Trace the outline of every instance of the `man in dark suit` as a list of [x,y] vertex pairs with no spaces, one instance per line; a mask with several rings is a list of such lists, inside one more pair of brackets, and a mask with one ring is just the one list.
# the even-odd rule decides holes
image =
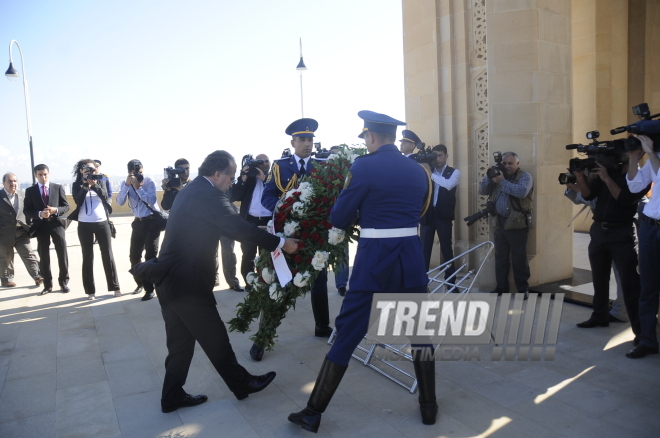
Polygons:
[[[246,222],[260,226],[265,226],[272,217],[272,213],[261,204],[261,200],[264,189],[264,184],[270,168],[270,161],[268,156],[264,154],[260,154],[254,159],[263,161],[263,163],[252,168],[248,164],[241,169],[241,174],[235,186],[231,189],[233,202],[240,201],[240,215]],[[250,290],[247,281],[247,275],[254,270],[254,259],[257,254],[258,247],[248,242],[241,242],[242,257],[241,266],[241,273],[246,283],[246,289]]]
[[60,220],[65,213],[69,211],[69,207],[63,187],[54,183],[49,183],[49,167],[43,163],[34,167],[34,173],[37,179],[38,183],[26,189],[24,210],[25,216],[33,221],[29,235],[36,236],[38,245],[38,252],[40,259],[40,270],[44,280],[44,290],[40,293],[43,295],[52,291],[53,284],[50,266],[50,254],[49,249],[52,238],[57,254],[59,265],[59,275],[58,279],[62,292],[67,293],[71,290],[67,285],[69,280],[68,267],[68,257],[65,236],[65,227]]
[[[438,155],[431,172],[431,178],[433,182],[433,192],[429,208],[420,221],[420,238],[422,242],[426,271],[430,269],[430,261],[435,235],[437,233],[440,245],[443,263],[453,259],[452,231],[455,212],[457,186],[460,178],[460,171],[447,165],[448,152],[445,145],[440,144],[433,147],[433,151]],[[449,278],[455,271],[454,263],[445,271],[445,279]],[[454,283],[456,278],[452,278],[447,282]]]
[[15,248],[37,286],[41,284],[43,280],[39,273],[39,263],[31,248],[28,221],[23,213],[24,199],[22,193],[17,189],[18,185],[17,176],[11,173],[6,173],[3,177],[4,190],[0,190],[0,279],[2,287],[15,287],[17,283],[13,282],[14,272],[14,248]]
[[243,221],[231,206],[225,193],[232,183],[236,169],[236,164],[232,156],[224,151],[216,151],[206,157],[199,170],[199,176],[179,193],[169,216],[164,241],[158,257],[135,267],[132,273],[137,277],[156,284],[166,330],[168,354],[165,364],[166,372],[164,379],[161,406],[163,412],[170,412],[181,407],[197,405],[207,400],[206,395],[193,396],[186,393],[183,389],[197,340],[229,388],[239,400],[265,388],[275,377],[274,371],[260,376],[253,376],[238,363],[230,343],[225,326],[219,315],[213,291],[216,268],[215,263],[219,239],[223,235],[239,241],[248,241],[272,251],[279,248],[289,253],[296,252],[298,240],[280,238]]
[[[308,174],[314,169],[315,161],[311,156],[313,148],[313,142],[314,134],[318,127],[318,122],[310,118],[304,118],[292,122],[284,132],[292,137],[291,144],[294,149],[294,155],[284,158],[275,161],[271,172],[266,182],[261,201],[262,205],[272,213],[278,201],[282,195],[298,185],[301,178]],[[327,289],[327,269],[323,269],[317,277],[311,291],[311,302],[315,323],[315,337],[329,337],[332,332],[330,324]],[[264,350],[263,346],[254,344],[250,351],[251,357],[257,361],[261,360]]]

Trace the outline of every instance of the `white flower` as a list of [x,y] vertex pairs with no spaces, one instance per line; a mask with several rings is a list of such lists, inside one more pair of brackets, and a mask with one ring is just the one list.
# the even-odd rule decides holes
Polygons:
[[340,156],[341,152],[336,154],[331,154],[327,159],[327,161],[335,160],[340,158]]
[[327,261],[329,256],[328,252],[322,251],[316,251],[314,255],[311,263],[314,268],[318,271],[319,271],[323,270],[326,266]]
[[289,237],[293,236],[295,232],[298,228],[299,227],[299,223],[290,221],[285,223],[283,231],[285,236]]
[[255,267],[259,262],[260,258],[258,254],[256,257],[255,255],[254,262],[253,260]]
[[343,230],[333,227],[333,228],[329,230],[328,242],[333,245],[336,245],[344,241],[345,237],[345,233]]
[[247,283],[253,285],[257,282],[258,282],[258,277],[256,273],[252,272],[249,272],[246,278]]
[[273,283],[272,283],[269,289],[269,293],[271,298],[274,298],[277,294],[279,288],[279,284],[275,282]]
[[299,272],[298,272],[293,279],[293,281],[294,285],[301,288],[306,286],[311,276],[311,275],[308,271],[303,274]]
[[302,217],[304,216],[306,212],[305,209],[304,204],[301,202],[295,202],[292,206],[292,212],[295,216]]
[[264,268],[262,271],[261,276],[267,284],[271,284],[275,281],[276,276],[275,272],[270,270],[269,268]]

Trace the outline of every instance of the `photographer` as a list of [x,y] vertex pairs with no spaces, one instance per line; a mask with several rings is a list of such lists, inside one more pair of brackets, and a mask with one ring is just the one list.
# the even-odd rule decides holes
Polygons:
[[[129,257],[132,268],[141,262],[143,249],[145,253],[145,261],[155,258],[158,251],[160,231],[152,210],[158,210],[155,183],[148,177],[143,176],[143,164],[138,160],[132,160],[127,163],[128,175],[117,196],[117,204],[122,207],[127,201],[135,218],[131,225],[132,230]],[[134,277],[137,287],[133,293],[138,294],[144,289],[144,295],[141,301],[146,301],[155,297],[154,290],[154,284],[148,282],[144,283],[139,279]]]
[[174,166],[175,170],[181,168],[179,169],[185,170],[185,173],[178,174],[178,178],[171,180],[169,176],[162,180],[162,188],[164,191],[163,197],[161,201],[161,206],[165,211],[169,211],[171,208],[177,193],[185,187],[189,183],[190,167],[189,162],[185,158],[181,158],[175,161]]
[[[629,358],[642,358],[649,354],[657,354],[659,350],[656,330],[660,288],[660,197],[654,193],[639,215],[639,262],[641,286],[638,305],[640,333],[633,342],[634,348],[625,355]],[[655,145],[653,140],[644,135],[640,135],[636,137],[641,141],[642,149],[634,150],[628,153],[630,159],[626,181],[628,188],[635,194],[648,192],[649,184],[654,183],[657,188],[660,181],[658,173],[660,166],[660,155],[656,150],[660,145]],[[638,167],[639,161],[644,154],[649,158],[640,171]]]
[[[430,205],[426,214],[420,219],[420,238],[422,243],[427,272],[430,267],[430,261],[435,234],[438,234],[443,263],[453,259],[452,234],[454,216],[456,201],[456,192],[460,177],[460,171],[447,165],[448,152],[445,145],[440,144],[433,147],[432,151],[436,153],[437,157],[432,169],[431,178],[433,182],[433,193]],[[456,271],[452,263],[445,273],[446,280]],[[449,280],[453,284],[455,279]]]
[[[262,164],[249,164],[250,155],[247,161],[244,159],[244,165],[242,169],[237,183],[232,189],[232,202],[240,201],[240,216],[249,223],[259,226],[265,226],[272,217],[272,213],[261,204],[261,199],[264,188],[264,183],[270,169],[270,161],[268,156],[264,154],[256,155],[256,161],[262,161]],[[241,265],[241,274],[246,282],[246,290],[250,287],[247,281],[247,275],[254,270],[254,259],[257,254],[257,246],[252,243],[246,241],[241,243],[242,256]]]
[[94,239],[98,239],[108,289],[116,298],[121,296],[116,266],[114,260],[111,242],[111,228],[109,219],[112,209],[108,201],[107,187],[101,176],[96,173],[96,167],[94,161],[90,159],[84,159],[75,164],[73,171],[75,178],[72,188],[72,194],[77,207],[67,218],[78,221],[77,230],[83,257],[82,271],[84,288],[89,300],[95,300],[95,287],[93,270],[94,260],[94,251],[93,247]]
[[501,163],[492,168],[491,176],[485,176],[480,185],[479,194],[487,196],[495,203],[494,237],[497,287],[492,293],[500,295],[505,292],[509,292],[509,283],[508,278],[510,266],[510,256],[512,262],[514,279],[517,291],[528,297],[528,282],[530,274],[526,251],[528,237],[533,196],[533,180],[531,175],[519,169],[519,160],[517,154],[513,152],[504,152]]
[[[612,303],[609,313],[609,323],[620,323],[629,322],[625,305],[623,298],[623,294],[620,276],[614,262],[612,262],[612,268],[617,286],[616,298]],[[597,198],[588,201],[583,198],[580,192],[578,185],[570,182],[565,182],[567,188],[564,195],[576,205],[583,205],[588,206],[593,214],[597,202]]]
[[593,218],[594,222],[590,229],[590,242],[588,251],[594,287],[593,310],[591,317],[586,321],[577,324],[579,328],[609,327],[609,285],[612,261],[619,271],[624,300],[633,333],[638,337],[640,330],[638,311],[638,300],[640,288],[640,282],[637,270],[637,254],[635,248],[635,235],[633,221],[639,200],[643,197],[648,189],[635,194],[631,193],[626,183],[625,175],[628,169],[628,155],[621,154],[619,166],[604,166],[597,160],[588,180],[583,169],[570,169],[576,177],[578,188],[585,201],[596,200]]

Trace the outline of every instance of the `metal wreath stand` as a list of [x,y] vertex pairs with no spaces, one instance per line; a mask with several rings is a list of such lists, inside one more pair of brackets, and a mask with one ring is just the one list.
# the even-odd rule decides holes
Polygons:
[[[429,277],[428,294],[433,294],[442,290],[442,293],[456,293],[465,294],[470,292],[483,268],[487,259],[494,247],[494,242],[486,241],[441,264],[427,273]],[[397,345],[379,343],[376,339],[367,334],[364,339],[369,340],[372,345],[366,348],[361,345],[357,346],[352,356],[363,364],[405,388],[411,393],[415,393],[418,385],[416,376],[400,368],[387,358],[395,355],[412,363],[413,357],[406,351],[410,345],[409,343]],[[477,270],[468,270],[468,264],[463,262],[448,279],[444,279],[445,272],[452,264],[483,247],[488,247]],[[328,344],[333,344],[337,334],[335,328],[328,340]],[[409,385],[400,379],[411,380]],[[375,363],[382,364],[383,368],[377,367]],[[364,353],[361,356],[355,353]],[[449,281],[455,281],[454,285]]]

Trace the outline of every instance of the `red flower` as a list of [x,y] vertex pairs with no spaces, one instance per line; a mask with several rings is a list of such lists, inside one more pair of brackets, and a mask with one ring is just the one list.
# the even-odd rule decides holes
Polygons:
[[316,219],[311,219],[310,223],[312,227],[316,227],[317,226],[317,222]]
[[311,239],[317,242],[320,240],[320,235],[317,233],[315,232],[310,235],[310,237]]
[[303,263],[302,262],[303,260],[301,256],[300,255],[296,255],[294,258],[294,262],[297,264]]
[[[299,250],[304,248],[305,246],[305,244],[302,240],[298,242],[298,248]],[[311,260],[310,261],[311,263]]]
[[303,229],[305,229],[309,228],[309,221],[305,220],[302,220],[300,223]]
[[305,231],[301,233],[301,239],[308,239],[309,237],[309,233]]

